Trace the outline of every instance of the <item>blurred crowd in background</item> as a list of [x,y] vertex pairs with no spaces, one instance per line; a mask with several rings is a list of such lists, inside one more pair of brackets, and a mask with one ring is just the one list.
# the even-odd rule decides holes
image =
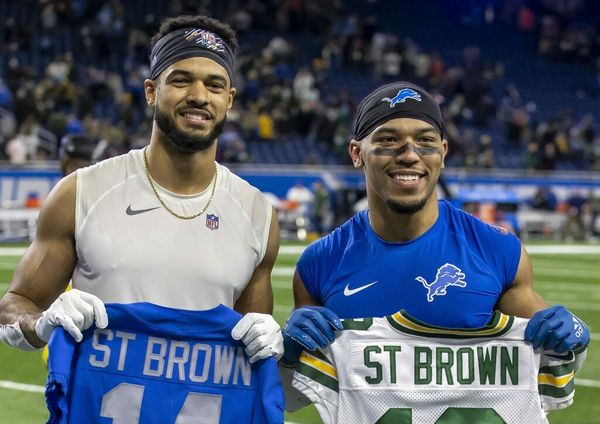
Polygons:
[[[205,14],[227,21],[238,33],[240,48],[237,55],[236,100],[219,141],[218,160],[225,163],[318,164],[350,165],[347,150],[355,108],[362,97],[377,86],[395,80],[409,80],[429,89],[440,103],[446,121],[445,136],[449,141],[448,166],[471,169],[600,170],[600,2],[577,0],[474,0],[421,2],[416,0],[237,0],[214,2],[199,0],[25,0],[0,4],[0,119],[0,159],[14,165],[59,159],[66,146],[73,149],[74,143],[85,143],[86,154],[95,162],[148,144],[153,111],[146,106],[142,83],[148,76],[149,41],[166,15]],[[283,199],[272,198],[279,211],[283,231],[325,233],[351,212],[352,204],[336,198],[321,181],[307,188],[298,182]],[[540,187],[526,207],[538,212],[557,212],[561,236],[568,239],[598,239],[600,230],[600,201],[591,193],[574,192],[558,203],[550,188]],[[537,214],[536,222],[552,222],[552,218]]]
[[[552,62],[563,62],[587,77],[579,80],[563,75],[570,85],[558,108],[552,108],[543,100],[524,94],[524,87],[507,73],[512,57],[496,58],[487,49],[466,45],[454,50],[436,49],[435,45],[416,36],[439,22],[421,21],[413,31],[389,25],[385,13],[403,7],[403,2],[380,1],[303,0],[233,1],[215,2],[190,0],[156,1],[25,0],[1,3],[0,49],[3,53],[0,65],[0,156],[14,164],[57,158],[63,135],[83,132],[97,144],[94,154],[96,161],[147,144],[152,115],[143,98],[143,81],[148,75],[149,40],[164,15],[207,14],[226,20],[237,31],[241,46],[237,59],[235,107],[219,140],[219,159],[225,162],[328,164],[349,164],[345,147],[351,138],[352,117],[359,98],[377,85],[392,80],[409,80],[425,86],[437,96],[444,112],[450,146],[449,165],[469,168],[600,169],[599,109],[582,111],[575,106],[584,99],[600,106],[600,38],[597,14],[588,21],[593,3],[577,0],[425,2],[445,13],[449,2],[453,5],[447,20],[468,30],[477,29],[484,39],[489,26],[497,36],[504,31],[517,40],[535,40],[527,55]],[[542,81],[531,81],[542,90],[552,90]],[[419,7],[419,2],[407,1],[406,10]],[[447,38],[441,26],[438,39]]]

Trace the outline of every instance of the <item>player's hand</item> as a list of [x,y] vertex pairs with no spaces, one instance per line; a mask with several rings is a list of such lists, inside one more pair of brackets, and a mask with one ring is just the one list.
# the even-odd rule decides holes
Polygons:
[[319,306],[306,306],[294,310],[291,314],[286,323],[283,330],[283,334],[286,352],[285,350],[284,362],[291,364],[297,362],[303,348],[313,351],[319,348],[325,348],[335,340],[335,335],[334,330],[343,330],[343,326],[339,318],[334,312],[327,308]]
[[249,362],[253,363],[259,360],[274,357],[279,360],[283,353],[283,340],[280,326],[271,315],[259,313],[247,313],[242,318],[234,327],[231,332],[231,336],[237,340],[241,340],[245,346],[245,352],[249,358]]
[[81,341],[83,337],[82,332],[95,323],[98,328],[106,328],[108,324],[108,316],[103,302],[97,297],[91,294],[75,289],[61,294],[42,315],[37,321],[35,325],[35,331],[38,337],[44,342],[48,341],[55,327],[60,326],[72,336],[77,342]]
[[579,352],[585,349],[589,343],[590,339],[590,332],[586,325],[577,317],[570,312],[562,305],[556,305],[535,313],[530,320],[526,328],[524,336],[525,340],[531,342],[535,350],[541,346],[545,350],[553,350],[558,353],[564,353],[570,350],[575,352]]

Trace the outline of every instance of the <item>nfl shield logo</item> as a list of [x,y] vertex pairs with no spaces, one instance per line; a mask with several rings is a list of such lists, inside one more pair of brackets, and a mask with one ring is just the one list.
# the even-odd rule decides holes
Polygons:
[[218,229],[219,227],[219,217],[213,214],[208,214],[206,217],[206,225],[209,229],[214,230]]

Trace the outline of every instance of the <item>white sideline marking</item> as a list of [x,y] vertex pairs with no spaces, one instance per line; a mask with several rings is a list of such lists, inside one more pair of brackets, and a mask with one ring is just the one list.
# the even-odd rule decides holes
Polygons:
[[[526,246],[528,252],[532,254],[600,254],[600,245],[542,245],[540,246],[535,245],[531,246]],[[24,247],[0,247],[0,256],[22,256],[27,248]],[[306,246],[300,245],[294,246],[281,246],[278,253],[286,255],[300,254],[305,250]]]
[[600,289],[600,286],[594,283],[559,283],[548,281],[542,280],[533,281],[536,288],[541,287],[545,290],[567,291],[571,292],[578,291],[593,292]]
[[290,304],[290,306],[278,305],[274,305],[274,312],[279,313],[283,313],[290,314],[293,308]]
[[4,388],[8,389],[28,392],[41,393],[45,393],[45,387],[43,386],[14,382],[12,381],[0,380],[0,388]]
[[525,246],[529,254],[600,254],[600,245],[545,245],[537,246]]
[[[600,254],[600,245],[547,245],[535,246],[527,246],[527,251],[531,254]],[[0,256],[22,256],[27,249],[24,247],[0,247]],[[307,246],[297,245],[295,246],[281,246],[279,250],[279,254],[288,255],[294,255],[301,254]]]
[[542,276],[545,277],[565,277],[572,278],[576,277],[580,278],[597,279],[593,269],[587,270],[573,270],[553,268],[549,268],[542,266],[536,266],[534,258],[533,261],[533,265],[534,275],[538,277]]
[[274,268],[271,274],[272,276],[283,277],[292,277],[294,273],[295,267],[274,267]]
[[582,386],[596,388],[600,388],[600,381],[593,380],[589,379],[578,379],[576,376],[575,381],[576,386]]
[[589,311],[600,312],[600,305],[596,302],[574,302],[569,300],[565,302],[562,298],[545,297],[545,300],[550,304],[564,304],[569,310],[574,309],[579,311],[583,310],[584,311]]
[[[600,254],[600,245],[533,245],[529,246],[526,246],[528,253],[533,254]],[[279,250],[280,254],[290,255],[295,254],[301,254],[306,247],[304,246],[281,246]]]
[[26,247],[0,247],[0,256],[22,256],[26,250]]
[[281,246],[280,245],[279,254],[289,255],[296,254],[300,254],[305,250],[306,246]]

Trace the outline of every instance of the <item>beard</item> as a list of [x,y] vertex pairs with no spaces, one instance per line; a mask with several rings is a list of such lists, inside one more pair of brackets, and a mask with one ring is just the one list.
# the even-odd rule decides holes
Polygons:
[[423,209],[427,202],[427,197],[412,203],[408,203],[400,202],[388,199],[385,202],[389,209],[398,214],[408,215],[412,215],[419,211]]
[[171,118],[156,105],[154,117],[154,120],[167,139],[171,142],[174,147],[181,152],[187,153],[191,153],[203,151],[211,147],[222,132],[225,121],[225,117],[219,121],[215,121],[215,125],[209,133],[205,135],[195,135],[184,131],[177,127],[175,121]]

